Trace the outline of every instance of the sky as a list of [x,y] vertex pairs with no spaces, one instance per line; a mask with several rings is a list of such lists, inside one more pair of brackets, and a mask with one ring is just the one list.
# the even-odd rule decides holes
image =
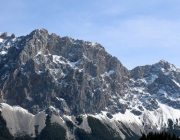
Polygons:
[[81,39],[86,41],[97,42],[101,44],[106,50],[110,54],[117,57],[126,68],[131,69],[137,66],[148,65],[154,64],[163,59],[173,64],[180,69],[180,54],[179,56],[180,48],[180,0],[34,0],[32,3],[32,0],[0,0],[0,32],[16,33],[16,36],[26,35],[35,29],[43,28],[47,29],[49,33],[55,33],[61,37],[65,36],[69,36],[76,39]]

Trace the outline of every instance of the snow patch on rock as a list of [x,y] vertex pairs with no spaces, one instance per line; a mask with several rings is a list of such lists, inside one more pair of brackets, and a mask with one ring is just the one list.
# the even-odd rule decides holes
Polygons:
[[34,115],[30,113],[26,110],[19,106],[13,106],[13,107],[7,104],[3,103],[0,104],[1,108],[2,116],[5,120],[7,124],[7,127],[12,135],[16,136],[17,135],[27,134],[33,137],[35,137],[35,125],[39,125],[38,130],[38,132],[42,132],[40,131],[45,127],[45,123],[46,115],[44,112],[41,112],[35,115]]

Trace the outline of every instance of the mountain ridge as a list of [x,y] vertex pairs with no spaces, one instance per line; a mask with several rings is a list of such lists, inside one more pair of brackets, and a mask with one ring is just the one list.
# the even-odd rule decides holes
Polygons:
[[[120,75],[123,75],[124,71],[128,72],[117,59],[118,58],[113,57],[105,52],[104,48],[99,44],[95,44],[78,40],[74,41],[68,37],[62,38],[54,34],[48,35],[47,30],[39,30],[35,30],[18,42],[17,46],[13,47],[7,47],[3,50],[4,55],[8,52],[5,52],[6,48],[13,48],[19,54],[13,57],[19,57],[12,59],[16,59],[17,71],[16,73],[25,73],[25,79],[27,74],[26,71],[30,70],[31,74],[33,71],[35,75],[40,76],[44,74],[48,75],[49,81],[53,80],[57,85],[59,84],[58,80],[62,82],[62,88],[68,92],[77,92],[78,86],[82,86],[82,80],[87,81],[86,86],[88,83],[89,78],[92,84],[92,89],[82,89],[82,93],[86,90],[89,92],[87,96],[91,96],[90,90],[95,90],[94,88],[103,87],[97,84],[103,84],[99,82],[101,79],[100,75],[107,71],[107,72],[112,70],[110,69],[114,69],[114,71],[117,71],[118,76],[114,78],[118,78],[117,80],[121,82],[124,78]],[[73,89],[67,91],[66,84],[72,82],[76,85],[71,84]],[[100,93],[102,91],[97,91],[98,96],[100,96],[96,98],[104,98],[105,96],[102,97]],[[105,108],[105,104],[104,99],[102,99],[104,103],[98,106]],[[74,75],[78,77],[74,79],[77,81],[72,81]],[[18,105],[19,104],[23,106],[22,101],[18,101]],[[99,55],[103,58],[98,60]],[[62,68],[59,68],[58,64],[61,65]],[[84,79],[86,74],[88,79],[86,79]],[[69,95],[63,95],[68,98]],[[121,73],[118,71],[122,68]],[[75,79],[80,78],[79,81]],[[52,84],[48,86],[55,86]],[[96,77],[94,80],[91,78]],[[66,75],[66,78],[62,77]],[[120,86],[116,87],[120,89]],[[57,87],[54,87],[54,91]],[[116,88],[112,89],[116,91]],[[64,92],[60,95],[65,94]],[[84,69],[85,73],[82,71]],[[27,86],[30,87],[30,85]]]
[[[9,129],[12,135],[20,134],[24,130],[30,135],[35,136],[34,127],[31,126],[26,130],[23,125],[20,127],[21,122],[17,123],[19,129],[11,130],[12,125],[16,125],[13,120],[8,118],[5,112],[10,112],[16,116],[22,116],[23,112],[19,114],[10,107],[5,107],[8,105],[12,106],[19,105],[28,111],[33,117],[43,112],[42,119],[45,120],[45,114],[51,114],[52,120],[65,128],[68,139],[74,139],[74,133],[78,128],[88,133],[93,133],[88,122],[88,117],[92,117],[98,119],[101,123],[106,125],[116,132],[118,137],[124,139],[136,136],[140,136],[142,132],[147,133],[151,131],[161,131],[169,129],[169,121],[173,121],[173,128],[179,129],[180,124],[178,114],[179,114],[180,100],[179,94],[180,90],[180,70],[165,60],[161,60],[155,64],[135,67],[132,71],[125,68],[119,60],[106,52],[103,46],[98,43],[93,43],[86,41],[73,39],[69,37],[61,37],[53,33],[49,35],[47,29],[38,29],[25,36],[17,37],[14,35],[9,36],[5,33],[0,34],[0,75],[1,81],[0,86],[1,94],[0,99],[2,115],[6,121]],[[75,126],[72,132],[64,122],[70,120]],[[82,117],[82,125],[77,125],[76,117]],[[45,121],[40,124],[36,122],[32,125],[40,125],[42,129],[45,125]],[[41,128],[38,132],[42,130]]]

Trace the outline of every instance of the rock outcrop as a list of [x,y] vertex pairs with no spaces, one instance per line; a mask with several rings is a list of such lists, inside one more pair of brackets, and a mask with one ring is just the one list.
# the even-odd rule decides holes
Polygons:
[[[125,139],[138,139],[142,132],[147,133],[153,131],[168,131],[175,132],[179,131],[180,121],[180,70],[173,65],[163,60],[153,65],[139,66],[131,70],[127,70],[116,57],[112,56],[105,51],[104,47],[99,44],[81,40],[75,40],[69,37],[61,37],[55,34],[48,34],[47,29],[38,29],[25,36],[17,37],[14,35],[8,36],[7,33],[0,34],[0,103],[6,107],[18,105],[22,107],[20,114],[13,110],[14,107],[10,107],[1,114],[3,115],[10,128],[12,124],[21,132],[25,129],[27,134],[34,133],[31,135],[35,136],[34,129],[32,125],[36,124],[38,114],[43,112],[42,119],[47,114],[51,115],[53,123],[57,123],[63,127],[62,131],[67,131],[66,135],[67,139],[75,139],[76,136],[83,136],[96,138],[96,134],[94,134],[96,123],[98,123],[97,130],[101,133],[99,126],[103,126],[103,131],[113,130],[107,135],[111,137]],[[24,124],[28,124],[33,119],[33,123],[27,129],[19,122],[8,116],[6,112],[15,116],[22,115],[25,108],[28,112],[26,112],[27,120]],[[12,135],[16,135],[17,129],[10,131]],[[0,110],[6,110],[0,106]],[[44,121],[40,126],[44,126]]]
[[88,42],[81,40],[75,40],[69,37],[61,37],[54,34],[49,35],[47,30],[43,29],[33,30],[29,35],[12,39],[6,40],[0,45],[4,45],[1,50],[2,53],[0,61],[0,76],[2,81],[0,84],[2,100],[11,105],[19,105],[35,114],[40,111],[47,109],[50,105],[60,109],[63,114],[97,113],[104,109],[113,103],[108,99],[117,94],[121,96],[121,91],[125,86],[129,76],[129,72],[120,62],[117,58],[110,56],[100,44]]

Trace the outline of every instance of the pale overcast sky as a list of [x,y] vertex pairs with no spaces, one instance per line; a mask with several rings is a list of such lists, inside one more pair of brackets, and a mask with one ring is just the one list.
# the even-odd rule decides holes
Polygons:
[[131,69],[139,65],[153,64],[162,59],[174,64],[175,66],[180,68],[180,54],[179,56],[180,48],[180,0],[33,0],[0,0],[0,32],[5,32],[6,30],[9,34],[14,33],[18,36],[29,34],[32,30],[40,28],[46,28],[51,33],[55,33],[61,36],[69,36],[76,39],[80,39],[93,42],[97,42],[104,46],[107,51],[108,52],[119,59],[126,68]]

